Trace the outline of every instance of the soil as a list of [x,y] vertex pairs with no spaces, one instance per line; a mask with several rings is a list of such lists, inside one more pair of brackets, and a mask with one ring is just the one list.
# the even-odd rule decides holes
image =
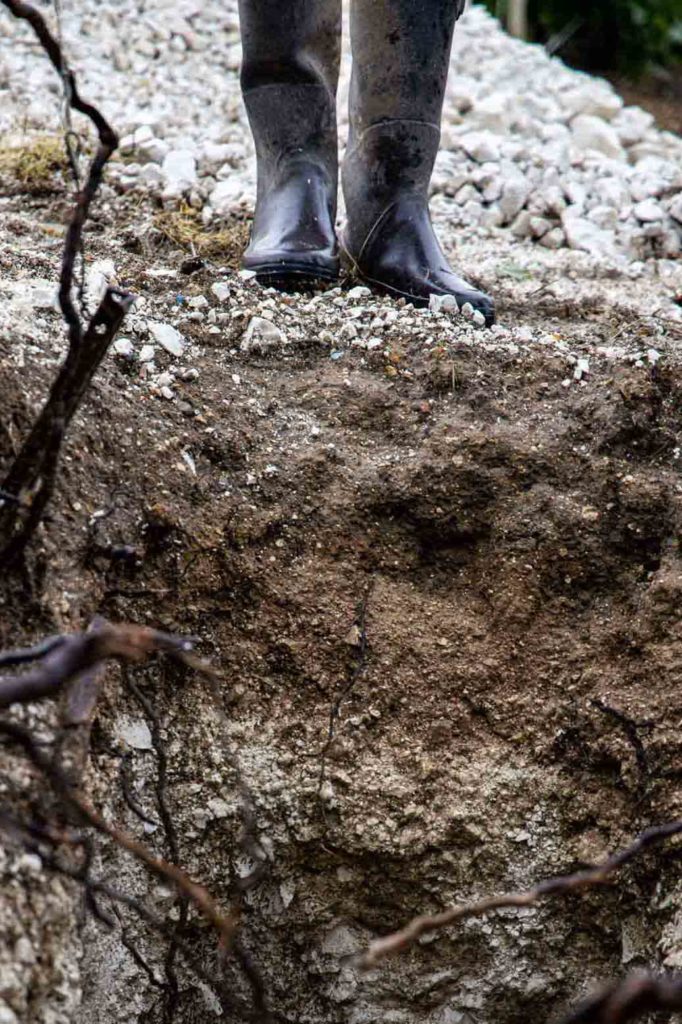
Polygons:
[[[675,850],[642,859],[614,887],[529,911],[511,911],[438,936],[364,977],[347,957],[419,911],[515,887],[598,860],[649,824],[682,816],[679,784],[682,713],[682,481],[682,367],[672,356],[651,365],[597,364],[580,386],[566,388],[565,368],[540,347],[518,352],[451,345],[428,351],[410,334],[396,341],[389,356],[349,350],[336,361],[313,340],[272,355],[241,354],[197,329],[199,378],[182,385],[178,402],[152,397],[125,360],[107,360],[71,430],[54,502],[24,572],[2,580],[1,645],[12,646],[58,630],[81,630],[97,615],[197,637],[200,652],[222,670],[227,736],[203,678],[161,663],[134,673],[149,703],[146,712],[112,668],[93,734],[87,788],[99,807],[166,856],[174,856],[227,905],[249,867],[239,846],[240,813],[234,758],[253,793],[266,873],[245,896],[242,938],[263,973],[269,1003],[281,1020],[502,1023],[549,1018],[600,980],[641,964],[682,963],[682,935],[674,906],[682,881]],[[40,876],[52,916],[26,911],[24,876],[14,873],[6,891],[39,958],[23,967],[9,1003],[21,1021],[210,1021],[218,1018],[215,997],[130,915],[122,914],[137,956],[80,912],[76,886]],[[7,464],[55,370],[39,360],[22,369],[12,358],[15,337],[0,336],[0,466]],[[179,268],[188,253],[159,240],[151,253],[122,249],[118,226],[106,223],[87,240],[91,256],[115,254],[122,281],[151,302],[173,304],[175,286],[147,274],[150,266]],[[99,873],[177,918],[172,895],[103,843],[96,862]],[[611,335],[614,312],[547,304],[525,313],[547,331]],[[58,196],[17,198],[12,216],[53,225],[65,209]],[[20,271],[45,275],[59,256],[26,234]],[[191,912],[183,934],[216,973],[214,938]],[[148,747],[125,747],[120,720],[153,722],[151,704],[160,730]],[[129,765],[135,798],[159,828],[145,827],[124,798],[119,773]],[[212,264],[183,280],[185,295],[207,294],[217,274]],[[235,222],[231,267],[245,228]],[[249,997],[238,971],[233,985]]]

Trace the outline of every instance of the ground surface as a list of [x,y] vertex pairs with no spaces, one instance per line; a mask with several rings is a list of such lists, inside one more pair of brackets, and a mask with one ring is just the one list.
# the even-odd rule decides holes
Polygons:
[[[254,795],[264,876],[246,897],[242,939],[264,974],[269,1005],[286,1021],[498,1024],[547,1019],[601,979],[644,964],[682,966],[681,877],[675,852],[639,862],[616,889],[479,921],[444,934],[361,978],[347,956],[421,910],[516,887],[600,859],[648,824],[680,816],[682,395],[679,259],[651,252],[635,262],[618,235],[610,258],[570,248],[547,249],[500,226],[463,225],[457,252],[453,244],[461,204],[445,190],[435,198],[436,220],[457,263],[498,296],[500,328],[488,333],[447,314],[403,308],[345,285],[318,296],[282,297],[237,276],[237,257],[248,227],[248,202],[207,225],[220,230],[200,268],[187,273],[188,250],[168,240],[159,195],[118,181],[104,195],[87,239],[91,287],[111,272],[141,299],[71,431],[55,502],[30,559],[29,580],[3,580],[0,637],[4,646],[87,624],[95,614],[196,635],[202,652],[223,670],[227,728],[204,681],[161,665],[134,674],[146,707],[112,670],[93,736],[87,786],[98,806],[158,851],[179,861],[227,904],[250,869],[236,841],[241,819],[234,760]],[[137,954],[83,916],[77,892],[7,846],[2,855],[0,1022],[212,1021],[217,1018],[216,996],[125,912],[122,932]],[[60,319],[51,304],[68,199],[58,174],[39,194],[6,174],[0,245],[3,303],[0,328],[0,455],[5,466],[44,395],[64,349]],[[103,843],[96,872],[177,920],[173,895]],[[14,803],[36,789],[18,761],[7,756],[0,785]],[[191,913],[183,932],[208,967],[218,973],[213,937]],[[183,352],[174,358],[154,338],[159,322],[181,331]],[[123,796],[126,787],[153,824],[143,822]],[[242,976],[234,970],[234,989],[249,998]]]

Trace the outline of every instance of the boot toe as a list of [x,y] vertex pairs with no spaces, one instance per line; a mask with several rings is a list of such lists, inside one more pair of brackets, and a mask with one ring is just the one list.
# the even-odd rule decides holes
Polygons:
[[450,294],[454,294],[460,308],[464,305],[468,303],[472,306],[474,310],[480,312],[485,318],[485,327],[491,327],[495,322],[495,304],[493,299],[485,293],[474,289],[470,290],[462,291],[453,290]]

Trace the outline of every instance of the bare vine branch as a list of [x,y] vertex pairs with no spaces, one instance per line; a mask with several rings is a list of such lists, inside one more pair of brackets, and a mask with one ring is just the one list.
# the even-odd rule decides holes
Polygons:
[[528,891],[494,896],[470,903],[456,906],[437,914],[416,916],[401,929],[372,942],[360,959],[359,966],[368,971],[383,959],[415,944],[422,935],[443,929],[457,922],[470,918],[483,916],[500,909],[532,906],[549,896],[564,895],[608,883],[616,873],[648,848],[660,844],[682,832],[682,819],[659,826],[649,828],[640,834],[631,845],[615,854],[601,864],[573,874],[558,876],[543,881]]
[[80,97],[74,74],[67,65],[58,41],[52,34],[40,12],[22,0],[0,0],[13,15],[31,26],[56,71],[62,78],[70,107],[88,118],[97,130],[99,145],[91,162],[85,184],[79,192],[65,238],[60,275],[59,304],[68,329],[69,347],[66,359],[51,389],[48,399],[2,483],[0,502],[0,562],[11,563],[24,551],[40,522],[54,490],[60,450],[68,426],[134,299],[131,295],[117,288],[109,286],[87,327],[82,322],[72,296],[76,260],[82,247],[83,231],[106,165],[118,145],[118,137],[101,112]]
[[[56,696],[68,682],[102,662],[112,659],[138,663],[158,651],[180,660],[191,667],[212,676],[218,675],[211,666],[192,655],[192,641],[167,634],[145,627],[123,624],[102,623],[86,633],[57,636],[24,651],[14,651],[0,656],[0,666],[15,665],[38,660],[37,665],[23,674],[15,676],[0,676],[0,710],[16,702],[23,703]],[[71,724],[86,721],[92,712],[92,699],[91,686],[82,685],[70,693],[66,711]]]

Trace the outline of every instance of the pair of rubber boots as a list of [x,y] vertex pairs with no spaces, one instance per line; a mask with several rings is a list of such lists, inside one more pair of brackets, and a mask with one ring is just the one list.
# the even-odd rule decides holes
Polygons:
[[[353,58],[350,105],[350,135],[342,176],[348,222],[341,244],[357,276],[372,286],[420,306],[428,304],[431,294],[453,295],[460,307],[467,303],[483,314],[488,325],[495,319],[492,299],[452,272],[430,224],[428,188],[440,141],[440,126],[454,27],[465,0],[351,0],[351,39]],[[341,0],[239,0],[243,48],[242,89],[256,147],[258,174],[257,202],[251,240],[242,262],[265,284],[301,291],[316,281],[335,281],[341,267],[335,230],[338,172],[336,102],[341,36]]]

